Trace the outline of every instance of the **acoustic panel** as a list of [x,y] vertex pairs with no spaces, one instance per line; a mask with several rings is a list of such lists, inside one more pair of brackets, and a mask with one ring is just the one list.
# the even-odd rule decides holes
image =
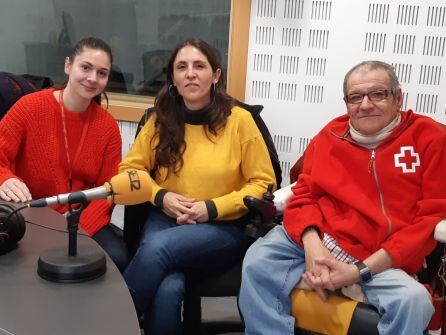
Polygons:
[[293,138],[292,136],[274,135],[273,137],[273,141],[275,145],[277,152],[291,152],[292,150],[293,142]]
[[403,97],[402,108],[403,110],[407,110],[408,109],[407,105],[408,107],[408,94],[407,92],[403,92]]
[[325,58],[310,57],[306,58],[306,75],[309,76],[325,76],[326,67],[327,59]]
[[306,148],[310,142],[311,140],[311,138],[307,137],[300,137],[299,139],[297,151],[300,155],[303,154]]
[[442,36],[424,36],[423,52],[422,55],[425,56],[438,56],[442,57],[444,56],[445,46],[446,37]]
[[442,68],[441,66],[427,65],[421,65],[420,74],[418,83],[420,84],[427,85],[440,85],[440,83]]
[[272,45],[274,41],[275,27],[261,26],[256,28],[256,43],[259,45]]
[[410,5],[400,4],[402,5],[398,5],[397,18],[397,24],[406,25],[417,25],[420,6],[416,5]]
[[404,54],[408,55],[414,53],[415,41],[415,35],[397,34],[395,34],[394,37],[393,49],[393,53],[400,54]]
[[304,88],[304,100],[303,98],[304,103],[316,103],[321,104],[323,101],[323,97],[324,87],[321,85],[305,85]]
[[437,109],[438,101],[438,95],[436,94],[418,93],[417,95],[416,106],[415,110],[420,113],[427,114],[435,114]]
[[256,72],[271,72],[272,66],[272,54],[255,54],[254,56],[253,71]]
[[446,25],[446,7],[442,6],[428,6],[428,11],[426,19],[426,26],[431,27],[445,27]]
[[308,48],[327,49],[328,47],[329,34],[329,30],[317,29],[310,29],[308,43]]
[[283,18],[288,19],[302,19],[303,15],[303,10],[304,0],[285,0],[284,4],[283,17]]
[[370,23],[386,24],[388,23],[389,15],[389,11],[390,5],[387,3],[383,4],[375,3],[369,3],[368,8],[368,17],[367,21]]
[[406,83],[410,83],[412,70],[412,64],[402,63],[391,63],[401,84]]
[[131,147],[134,141],[137,129],[137,127],[138,123],[134,122],[124,121],[118,121],[118,124],[120,131],[122,139],[122,157],[124,158],[127,154]]
[[276,14],[277,0],[259,0],[257,4],[257,16],[260,17],[275,17]]
[[279,100],[292,101],[296,101],[297,95],[297,84],[293,83],[278,83],[277,95],[277,99]]
[[364,43],[364,52],[370,52],[381,53],[385,51],[386,41],[387,35],[388,34],[384,33],[366,32]]
[[311,139],[328,121],[346,112],[342,88],[344,76],[351,67],[364,60],[381,60],[393,65],[402,85],[403,95],[402,109],[412,109],[446,124],[446,83],[444,77],[446,38],[446,6],[442,0],[398,0],[394,1],[386,0],[363,1],[347,0],[326,1],[310,0],[252,0],[248,54],[248,66],[245,102],[265,105],[262,115],[272,134],[283,165],[285,182],[289,174],[289,169],[304,151]]
[[282,28],[281,43],[282,46],[287,47],[300,47],[301,45],[302,33],[302,29],[296,28]]
[[271,90],[271,83],[267,81],[254,81],[252,87],[252,96],[259,99],[269,99]]
[[312,1],[311,8],[311,19],[314,20],[330,20],[331,16],[332,5],[332,1]]
[[282,171],[282,176],[285,178],[289,178],[290,176],[290,174],[291,164],[293,164],[289,161],[281,160],[280,163]]
[[279,73],[286,74],[296,75],[298,74],[299,66],[299,57],[297,56],[293,56],[281,55],[280,58],[280,62]]

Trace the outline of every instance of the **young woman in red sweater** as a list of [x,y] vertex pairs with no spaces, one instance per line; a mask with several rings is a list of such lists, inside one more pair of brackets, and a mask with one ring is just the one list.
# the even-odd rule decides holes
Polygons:
[[[89,37],[78,42],[72,53],[65,61],[65,72],[68,76],[68,81],[64,89],[49,89],[24,96],[13,106],[0,123],[0,198],[7,201],[22,202],[102,185],[117,173],[122,149],[120,133],[116,121],[100,105],[100,98],[107,84],[112,64],[112,55],[110,47],[103,41],[97,38]],[[113,233],[109,224],[113,205],[103,200],[94,200],[82,211],[79,225],[103,247],[122,271],[127,261],[126,249],[122,241]],[[57,211],[64,213],[68,210],[67,206],[54,206]]]

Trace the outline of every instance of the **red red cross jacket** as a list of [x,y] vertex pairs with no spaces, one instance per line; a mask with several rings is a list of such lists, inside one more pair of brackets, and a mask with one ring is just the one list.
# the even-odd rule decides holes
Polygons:
[[349,133],[348,115],[341,116],[330,122],[313,140],[306,151],[303,172],[293,190],[294,194],[284,213],[284,225],[287,232],[296,243],[302,246],[301,237],[303,230],[309,226],[316,226],[336,239],[341,248],[359,260],[363,260],[381,248],[387,250],[393,259],[393,268],[402,268],[409,273],[416,273],[423,263],[424,257],[432,251],[436,244],[432,234],[435,226],[441,219],[446,217],[446,132],[443,126],[427,117],[408,111],[402,113],[402,121],[386,139],[374,150],[369,150],[354,143]]

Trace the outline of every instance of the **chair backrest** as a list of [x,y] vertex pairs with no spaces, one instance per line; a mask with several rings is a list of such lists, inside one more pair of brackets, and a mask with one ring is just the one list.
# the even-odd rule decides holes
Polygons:
[[271,135],[265,123],[261,117],[260,114],[263,109],[263,105],[250,105],[243,103],[239,101],[236,101],[236,104],[250,112],[258,128],[261,133],[269,152],[271,162],[275,173],[277,189],[281,188],[282,176],[282,171],[279,158]]
[[46,77],[30,75],[17,75],[6,72],[0,72],[0,120],[13,105],[17,101],[24,95],[49,87],[53,86],[53,82],[50,78]]
[[5,115],[15,102],[25,95],[34,92],[38,90],[38,88],[28,80],[21,76],[6,72],[0,72],[0,120]]

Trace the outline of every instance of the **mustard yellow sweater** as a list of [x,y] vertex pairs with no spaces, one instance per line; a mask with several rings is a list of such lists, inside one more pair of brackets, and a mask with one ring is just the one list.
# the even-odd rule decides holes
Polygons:
[[[186,149],[183,155],[184,165],[177,174],[171,173],[167,177],[167,169],[159,168],[152,182],[152,195],[151,202],[156,205],[155,200],[158,193],[166,190],[202,201],[212,202],[217,211],[215,219],[220,220],[231,220],[239,218],[246,213],[246,208],[243,203],[243,197],[249,195],[260,199],[267,188],[268,184],[275,184],[275,177],[266,145],[250,113],[239,107],[233,107],[224,129],[216,136],[209,134],[212,141],[205,135],[204,125],[185,123],[185,135]],[[157,138],[151,141],[155,134],[155,114],[153,114],[142,129],[126,158],[120,163],[119,172],[129,169],[138,169],[150,172],[154,166],[155,154],[155,148],[158,142]]]

